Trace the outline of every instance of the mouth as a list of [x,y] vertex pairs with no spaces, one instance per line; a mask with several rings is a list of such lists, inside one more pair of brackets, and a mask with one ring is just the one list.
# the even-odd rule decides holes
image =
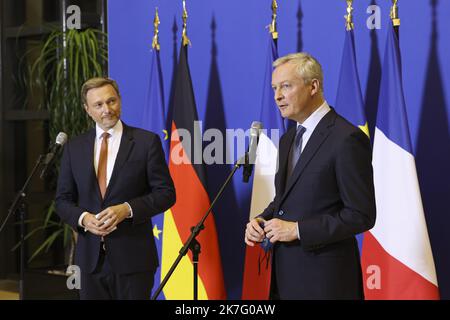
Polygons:
[[282,111],[283,111],[289,106],[285,104],[281,105],[278,105],[279,109]]

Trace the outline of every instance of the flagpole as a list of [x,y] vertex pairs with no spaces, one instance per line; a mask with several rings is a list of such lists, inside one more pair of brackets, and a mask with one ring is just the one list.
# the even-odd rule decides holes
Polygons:
[[276,44],[276,40],[278,39],[277,25],[276,20],[277,22],[277,14],[278,4],[276,0],[273,0],[272,3],[271,7],[272,9],[272,20],[270,25],[269,26],[270,33],[272,34],[272,37]]
[[187,22],[188,14],[186,9],[185,0],[183,0],[183,12],[182,17],[183,21],[182,38],[182,42],[183,46],[189,45],[191,44],[190,40],[187,35]]
[[398,6],[397,4],[398,0],[392,0],[392,6],[390,12],[390,17],[392,21],[395,33],[396,33],[397,38],[399,38],[399,33],[400,19],[398,16]]
[[354,28],[353,17],[353,13],[352,15],[353,8],[352,6],[353,0],[346,0],[347,4],[347,10],[346,8],[347,13],[344,17],[346,21],[346,30],[349,31],[353,30]]
[[158,12],[158,8],[156,6],[155,11],[155,15],[153,24],[154,26],[154,35],[152,41],[152,48],[158,51],[160,50],[159,35],[159,27],[160,21]]

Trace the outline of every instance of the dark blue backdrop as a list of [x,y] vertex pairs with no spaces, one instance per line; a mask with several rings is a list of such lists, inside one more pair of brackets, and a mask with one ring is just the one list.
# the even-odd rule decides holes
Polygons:
[[[405,95],[425,210],[442,298],[450,299],[450,210],[448,204],[450,196],[450,134],[449,130],[450,72],[450,19],[450,0],[399,0],[401,24],[400,35]],[[187,0],[188,17],[188,34],[193,44],[188,53],[199,116],[204,121],[203,128],[247,128],[259,115],[267,40],[267,27],[271,18],[271,0],[194,0]],[[181,0],[108,0],[109,59],[110,75],[119,82],[123,100],[123,119],[131,125],[141,126],[143,110],[148,81],[154,9],[158,6],[161,20],[160,31],[161,53],[166,107],[169,103],[173,73],[181,40]],[[328,102],[333,106],[335,98],[344,37],[344,20],[346,1],[314,0],[294,1],[279,1],[278,22],[280,55],[304,50],[317,57],[324,69],[325,95]],[[359,0],[354,3],[355,40],[358,65],[369,123],[373,128],[378,97],[381,62],[391,1]],[[229,298],[240,298],[244,251],[243,234],[248,215],[251,186],[243,184],[239,173],[215,211],[227,289]],[[214,195],[229,168],[225,166],[208,166],[208,192]],[[381,7],[381,30],[370,30],[366,27],[367,7],[373,3]]]

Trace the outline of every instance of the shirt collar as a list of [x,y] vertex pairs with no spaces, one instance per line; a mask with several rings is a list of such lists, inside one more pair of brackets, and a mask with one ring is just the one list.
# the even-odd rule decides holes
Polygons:
[[[307,129],[305,130],[310,132],[314,130],[317,125],[326,113],[328,113],[331,109],[327,102],[325,100],[322,105],[311,114],[301,125]],[[297,122],[297,127],[301,124]]]
[[[110,128],[107,132],[113,137],[123,132],[123,125],[121,121],[122,120],[118,120],[114,127]],[[97,139],[101,139],[101,136],[104,132],[104,130],[99,127],[97,123],[96,126],[96,137]]]

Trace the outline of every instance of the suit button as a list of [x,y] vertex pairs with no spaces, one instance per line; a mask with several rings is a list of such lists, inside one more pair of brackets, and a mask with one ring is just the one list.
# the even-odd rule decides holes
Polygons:
[[279,210],[278,215],[280,216],[284,215],[284,211],[283,210]]

